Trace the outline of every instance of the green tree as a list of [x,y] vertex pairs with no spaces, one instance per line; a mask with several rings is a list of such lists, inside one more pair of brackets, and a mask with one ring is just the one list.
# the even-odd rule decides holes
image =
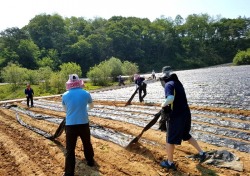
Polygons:
[[138,59],[138,60],[144,58],[145,54],[143,48],[143,43],[144,37],[142,33],[147,26],[144,24],[148,24],[151,22],[147,19],[141,19],[134,17],[125,18],[120,16],[115,16],[111,18],[110,18],[106,26],[106,35],[111,39],[110,50],[109,49],[110,54],[108,55],[114,56],[118,58],[123,58],[123,60],[134,61]]
[[93,66],[95,63],[99,63],[104,60],[107,59],[110,54],[111,49],[110,48],[112,41],[112,39],[105,35],[107,34],[103,33],[105,34],[99,33],[95,33],[97,34],[92,34],[87,37],[86,40],[91,46],[91,55],[93,59],[89,66]]
[[19,55],[19,63],[24,67],[29,69],[33,69],[37,68],[38,62],[38,58],[40,54],[40,51],[38,47],[33,41],[29,40],[21,40],[19,45],[18,48],[17,54]]
[[0,66],[1,68],[7,66],[8,62],[19,63],[19,55],[17,54],[18,48],[19,45],[21,40],[28,40],[29,38],[28,34],[25,33],[25,31],[18,28],[9,28],[0,33]]
[[77,74],[80,78],[82,75],[82,73],[80,65],[77,64],[72,62],[67,62],[69,63],[64,63],[61,65],[60,66],[60,70],[61,68],[60,73],[61,75],[64,79],[66,81],[68,80],[68,76],[71,74]]
[[58,14],[52,15],[40,14],[31,19],[28,25],[21,29],[15,28],[8,29],[0,33],[0,68],[7,66],[8,62],[18,63],[22,66],[28,69],[37,69],[36,64],[40,67],[49,66],[54,71],[59,71],[62,63],[73,62],[81,66],[82,76],[86,77],[86,72],[97,64],[112,57],[117,58],[121,58],[121,62],[127,61],[138,64],[141,73],[153,70],[160,70],[163,65],[170,65],[175,69],[197,68],[207,66],[231,62],[238,51],[244,51],[250,48],[250,18],[240,17],[236,19],[219,18],[215,19],[206,14],[191,14],[185,20],[178,14],[174,20],[163,16],[151,22],[149,19],[145,18],[114,16],[107,20],[100,18],[96,18],[93,20],[88,20],[81,17],[79,18],[73,17],[64,19]]
[[64,52],[62,57],[64,62],[73,62],[80,65],[81,66],[83,75],[85,75],[90,66],[94,64],[92,58],[91,53],[92,51],[91,46],[82,36],[80,37],[78,42],[73,44],[73,45],[68,46],[66,50]]
[[38,60],[38,63],[39,67],[44,67],[48,66],[53,70],[55,71],[59,69],[59,65],[61,65],[61,60],[60,60],[58,51],[55,49],[51,49],[47,50],[43,49],[41,51],[41,59]]
[[138,72],[138,66],[135,64],[128,61],[124,61],[124,63],[121,62],[120,59],[113,57],[106,61],[103,61],[99,64],[95,66],[90,68],[89,72],[87,72],[87,75],[91,80],[94,85],[105,86],[109,85],[112,80],[115,81],[118,75],[124,74],[127,75],[131,75]]
[[53,60],[51,58],[47,57],[43,57],[42,59],[38,61],[39,68],[40,67],[46,67],[47,66],[51,68],[53,67]]
[[69,37],[67,32],[65,28],[65,24],[64,20],[61,16],[57,14],[52,15],[40,14],[42,15],[37,15],[32,19],[30,21],[28,25],[27,24],[27,29],[32,39],[36,45],[40,48],[51,49],[56,49],[60,54],[63,49],[65,45],[69,44]]
[[233,64],[238,65],[249,65],[250,63],[250,48],[248,49],[246,50],[248,51],[239,51],[236,55],[233,60]]
[[122,63],[121,60],[114,57],[111,57],[110,59],[105,62],[105,64],[109,65],[110,66],[111,74],[110,72],[110,77],[115,81],[117,77],[118,76],[122,74],[121,67],[122,67]]
[[18,46],[20,41],[23,40],[27,40],[29,39],[29,35],[23,30],[15,27],[11,28],[9,28],[0,33],[2,46],[4,48],[10,48],[14,51],[16,51],[16,50]]
[[110,79],[111,71],[110,66],[106,63],[108,62],[104,61],[102,62],[96,66],[89,68],[91,69],[87,72],[87,76],[96,87],[96,85],[101,86],[105,86],[109,85],[109,84],[111,80]]
[[11,48],[7,47],[8,48],[0,48],[0,68],[2,68],[6,66],[8,66],[6,65],[10,62],[15,63],[13,62],[18,63],[19,63],[19,57],[17,53],[15,52],[17,51],[13,51]]
[[8,63],[8,65],[2,69],[4,70],[1,71],[1,75],[4,81],[8,83],[11,83],[13,90],[16,90],[18,88],[19,84],[23,84],[25,80],[25,75],[26,69],[23,68],[19,65],[15,63]]
[[121,68],[122,72],[123,75],[127,75],[132,76],[134,74],[139,72],[139,69],[137,64],[136,63],[132,63],[128,61],[124,61]]
[[24,76],[24,80],[26,83],[35,84],[39,84],[39,75],[37,71],[38,70],[32,70],[24,68],[23,69],[25,73]]
[[59,94],[64,92],[66,88],[65,86],[66,80],[62,72],[55,72],[51,75],[50,80],[50,85],[52,88],[52,92],[55,92]]
[[178,26],[179,26],[183,25],[184,21],[184,19],[180,16],[182,15],[177,15],[174,20],[175,25]]
[[77,40],[78,36],[87,36],[91,33],[91,29],[89,29],[89,25],[90,23],[82,17],[73,17],[73,16],[69,18],[65,18],[65,22],[67,30],[69,31],[71,42],[75,43]]
[[49,90],[49,81],[53,72],[51,68],[47,66],[48,67],[40,67],[38,71],[39,80],[42,84],[42,90],[47,91]]

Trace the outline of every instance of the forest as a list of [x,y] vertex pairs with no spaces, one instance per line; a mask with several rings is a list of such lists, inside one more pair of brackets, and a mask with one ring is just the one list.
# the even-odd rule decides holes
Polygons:
[[76,17],[64,18],[58,14],[49,15],[47,14],[40,14],[32,18],[27,25],[20,29],[16,27],[8,28],[0,32],[0,66],[1,70],[11,62],[18,64],[22,67],[27,69],[36,70],[43,67],[49,67],[54,71],[58,71],[62,64],[71,62],[75,63],[81,67],[82,77],[85,77],[90,68],[113,57],[126,61],[137,64],[140,72],[144,74],[153,70],[160,71],[163,66],[170,65],[174,70],[199,68],[232,62],[237,52],[247,50],[250,46],[250,17],[239,17],[236,19],[231,19],[219,17],[214,18],[206,14],[191,14],[185,20],[178,14],[175,19],[163,17],[158,18],[151,22],[149,19],[145,18],[114,16],[109,19],[98,18],[92,19],[86,19],[82,17]]
[[[96,106],[89,111],[91,138],[95,153],[96,166],[92,167],[87,166],[83,154],[83,146],[78,142],[76,146],[76,175],[159,175],[212,175],[250,175],[250,140],[249,81],[250,55],[250,17],[239,17],[235,19],[212,17],[207,14],[192,14],[184,19],[178,14],[175,19],[162,17],[151,21],[145,18],[114,16],[109,19],[98,18],[88,19],[81,17],[64,18],[58,14],[40,14],[31,19],[27,25],[21,28],[13,27],[0,31],[0,82],[9,83],[4,79],[9,80],[13,84],[0,85],[0,100],[6,100],[13,103],[0,102],[0,152],[1,156],[0,175],[62,175],[64,171],[64,166],[66,139],[64,131],[55,141],[48,139],[40,134],[53,134],[66,115],[62,106],[60,93],[65,92],[65,84],[69,73],[76,73],[83,78],[90,77],[96,73],[105,78],[118,75],[118,70],[127,75],[137,72],[142,73],[149,73],[153,70],[159,73],[164,65],[171,66],[183,82],[192,114],[192,135],[199,141],[199,145],[208,153],[225,151],[234,157],[233,162],[227,158],[228,165],[205,163],[201,163],[189,156],[195,156],[197,151],[186,142],[176,146],[175,157],[176,171],[168,170],[161,167],[159,163],[166,158],[166,133],[159,130],[158,122],[143,135],[139,141],[128,148],[127,144],[142,132],[147,124],[152,121],[153,116],[161,109],[160,104],[165,100],[164,91],[159,81],[148,80],[148,93],[143,104],[135,97],[131,105],[124,106],[135,90],[135,86],[131,85],[101,88],[97,85],[91,85],[86,81],[86,90],[99,88],[90,92]],[[24,91],[25,82],[31,83],[35,91],[34,108],[27,107]],[[235,58],[239,60],[243,58],[248,58],[248,62],[241,62],[245,66],[208,67],[232,62]],[[49,98],[45,95],[54,95]],[[194,68],[209,67],[201,69]]]

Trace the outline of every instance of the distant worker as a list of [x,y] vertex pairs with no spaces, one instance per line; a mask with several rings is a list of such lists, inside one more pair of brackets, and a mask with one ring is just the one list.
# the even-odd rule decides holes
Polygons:
[[124,80],[120,74],[118,77],[119,86],[124,85],[125,85]]
[[156,80],[156,77],[154,69],[152,72],[152,79],[155,80]]
[[69,79],[66,83],[66,92],[62,96],[62,105],[66,112],[66,122],[65,126],[66,136],[66,145],[65,172],[64,176],[72,176],[74,175],[76,159],[75,158],[75,151],[78,135],[82,142],[84,150],[84,155],[88,166],[94,166],[94,153],[93,148],[91,143],[88,113],[87,111],[93,107],[92,97],[91,97],[90,93],[83,89],[84,84],[82,80],[80,80],[77,74],[69,74]]
[[33,105],[33,98],[34,92],[32,88],[31,89],[30,84],[27,84],[26,88],[24,92],[26,96],[27,100],[27,105],[29,108],[29,101],[31,101],[31,107],[35,107]]
[[[144,98],[147,94],[147,89],[146,91],[147,85],[145,82],[145,78],[140,76],[141,75],[135,74],[134,75],[134,79],[136,86],[137,89],[139,86],[139,101],[142,102],[144,101]],[[142,94],[143,91],[143,96]]]

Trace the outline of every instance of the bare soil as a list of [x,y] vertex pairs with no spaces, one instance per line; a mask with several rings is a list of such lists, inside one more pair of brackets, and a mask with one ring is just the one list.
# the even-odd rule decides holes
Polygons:
[[[184,157],[196,153],[195,149],[185,141],[181,146],[177,146],[174,154],[175,162],[178,168],[177,171],[168,170],[164,169],[159,166],[160,161],[166,158],[166,153],[165,142],[166,134],[157,130],[150,129],[143,134],[143,139],[153,141],[158,145],[154,145],[140,141],[129,148],[125,148],[111,142],[93,137],[91,138],[94,149],[95,155],[96,166],[92,167],[87,166],[83,154],[83,149],[79,139],[76,148],[76,176],[93,175],[101,175],[116,176],[129,175],[133,176],[138,175],[146,176],[169,175],[218,175],[229,176],[250,175],[250,153],[240,152],[234,149],[226,148],[226,150],[231,151],[240,158],[244,165],[244,171],[240,172],[229,169],[219,168],[211,165],[201,164],[197,161]],[[17,122],[15,112],[9,109],[0,108],[0,175],[3,176],[55,176],[60,176],[64,173],[65,147],[65,132],[55,141],[49,140],[38,134],[22,126]],[[141,132],[142,128],[132,124],[90,116],[90,123],[94,123],[118,131],[136,136]],[[20,113],[21,118],[28,124],[44,130],[51,133],[55,132],[59,125],[42,120],[37,120]],[[34,107],[28,109],[37,113],[52,115],[61,118],[65,118],[65,113]],[[198,141],[201,146],[205,151],[222,149],[223,148]],[[123,106],[122,102],[114,102],[96,101],[95,104],[115,104],[118,106]],[[230,113],[241,114],[249,114],[249,111],[231,110]],[[216,109],[211,107],[211,110],[220,112],[227,111],[220,108]],[[27,109],[25,105],[16,102],[15,104],[23,108]],[[60,96],[49,100],[60,101]],[[190,107],[195,109],[204,108],[209,109],[209,107]]]

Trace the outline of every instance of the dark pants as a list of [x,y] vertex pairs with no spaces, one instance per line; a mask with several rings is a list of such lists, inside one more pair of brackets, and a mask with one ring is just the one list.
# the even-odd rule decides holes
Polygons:
[[124,85],[125,85],[124,81],[122,80],[120,81],[119,82],[119,86]]
[[84,155],[86,160],[89,161],[93,161],[94,153],[93,148],[91,143],[90,134],[89,124],[82,124],[78,125],[66,125],[66,150],[65,169],[65,175],[68,176],[74,176],[75,164],[75,149],[77,141],[78,136],[80,136],[84,149]]
[[[146,88],[140,88],[139,91],[139,100],[140,102],[145,101],[143,100],[147,93]],[[142,94],[143,91],[143,96]]]
[[156,79],[156,77],[153,73],[152,78],[152,79]]
[[31,102],[31,106],[33,106],[33,96],[27,96],[27,105],[29,108],[29,99]]

